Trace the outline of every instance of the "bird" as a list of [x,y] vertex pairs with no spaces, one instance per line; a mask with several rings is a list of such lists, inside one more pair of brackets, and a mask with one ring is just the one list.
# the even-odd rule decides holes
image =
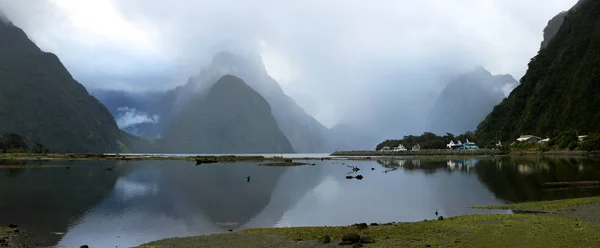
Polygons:
[[435,215],[438,216],[438,210],[436,209]]
[[247,182],[250,182],[250,177],[248,175],[247,180]]

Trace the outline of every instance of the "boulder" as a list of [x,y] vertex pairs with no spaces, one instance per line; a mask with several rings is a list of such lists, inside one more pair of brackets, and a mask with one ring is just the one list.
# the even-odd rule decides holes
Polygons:
[[322,244],[326,244],[331,242],[331,237],[329,235],[325,235],[327,236],[324,236],[318,240],[318,243]]
[[444,217],[443,216],[439,216],[438,219],[439,220],[444,220]]
[[373,243],[375,242],[375,239],[369,236],[363,236],[362,238],[361,236],[360,243],[366,243],[364,244]]
[[361,230],[359,229],[364,229],[368,228],[368,225],[365,223],[359,223],[357,224],[353,224],[352,227],[356,227],[354,228]]
[[347,245],[350,245],[355,244],[353,242],[349,241],[343,241],[337,244],[341,246]]
[[352,244],[360,242],[360,235],[359,235],[356,233],[348,233],[342,237],[342,241],[347,241],[352,242]]
[[80,246],[80,248],[89,248],[89,246],[87,245],[84,245]]

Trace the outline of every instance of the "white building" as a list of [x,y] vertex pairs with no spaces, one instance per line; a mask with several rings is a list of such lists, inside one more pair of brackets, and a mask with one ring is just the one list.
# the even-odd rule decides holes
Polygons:
[[393,151],[407,151],[407,150],[401,143],[399,146],[394,148]]
[[516,140],[519,142],[532,143],[536,143],[542,140],[541,138],[536,136],[530,135],[522,135]]
[[419,144],[417,144],[412,147],[412,151],[419,151],[421,149]]

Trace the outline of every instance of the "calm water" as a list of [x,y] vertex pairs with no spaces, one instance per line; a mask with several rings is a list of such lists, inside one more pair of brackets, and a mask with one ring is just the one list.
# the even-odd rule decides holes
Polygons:
[[[458,215],[490,212],[465,208],[468,206],[599,195],[600,189],[572,190],[543,190],[538,187],[539,183],[551,181],[600,180],[600,165],[597,161],[572,159],[522,158],[450,160],[310,161],[317,166],[289,167],[266,167],[246,162],[195,166],[191,161],[86,162],[57,162],[16,164],[0,166],[0,224],[16,223],[29,234],[29,243],[49,246],[74,247],[85,244],[95,247],[127,247],[167,237],[208,234],[253,227],[331,225],[345,225],[362,222],[418,221],[435,218],[435,211],[446,217]],[[350,170],[346,165],[359,166],[363,180],[345,179]],[[114,173],[105,169],[115,166]]]

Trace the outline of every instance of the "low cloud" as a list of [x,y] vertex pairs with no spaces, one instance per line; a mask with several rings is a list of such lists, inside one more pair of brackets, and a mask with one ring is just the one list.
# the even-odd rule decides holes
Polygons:
[[134,108],[125,107],[121,107],[117,110],[119,115],[116,117],[117,125],[122,129],[129,128],[140,124],[149,123],[159,123],[159,115],[151,115],[147,113],[138,111]]

